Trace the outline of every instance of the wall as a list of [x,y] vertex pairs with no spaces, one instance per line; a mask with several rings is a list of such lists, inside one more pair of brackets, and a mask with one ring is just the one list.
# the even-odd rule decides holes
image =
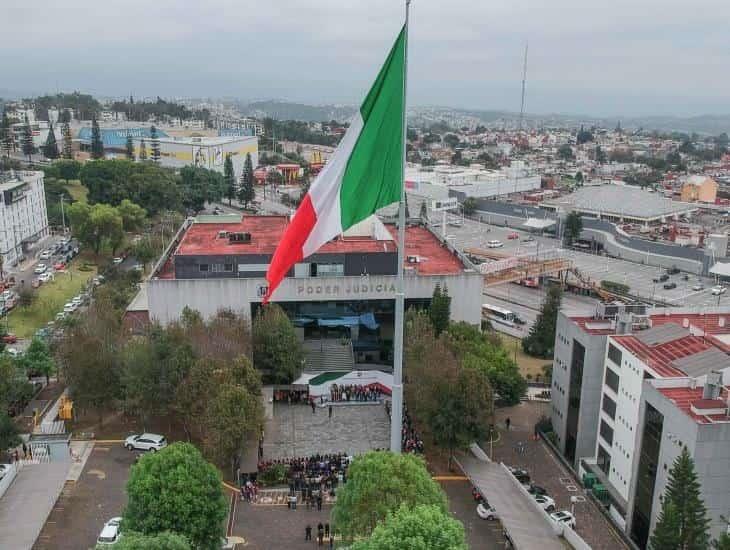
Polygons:
[[48,234],[48,225],[47,212],[42,172],[15,172],[23,182],[17,184],[17,188],[21,188],[24,196],[9,204],[4,203],[4,193],[0,193],[0,252],[6,265],[16,266],[18,256],[22,253],[22,240],[30,238],[40,238]]
[[[164,324],[178,319],[186,306],[199,311],[205,317],[210,317],[222,308],[229,308],[249,317],[251,302],[260,302],[267,289],[267,282],[263,279],[191,279],[185,280],[151,279],[148,286],[148,300],[150,317]],[[274,295],[275,301],[316,301],[394,299],[396,276],[366,276],[362,277],[313,278],[300,279],[292,278],[284,279]],[[405,275],[405,298],[431,298],[435,284],[447,285],[452,299],[451,308],[452,320],[464,321],[477,325],[481,323],[481,305],[482,277],[476,272],[465,272],[457,275],[443,276],[421,276]]]
[[0,482],[0,498],[2,498],[5,493],[12,483],[17,475],[18,469],[17,463],[11,463],[9,469],[6,474]]

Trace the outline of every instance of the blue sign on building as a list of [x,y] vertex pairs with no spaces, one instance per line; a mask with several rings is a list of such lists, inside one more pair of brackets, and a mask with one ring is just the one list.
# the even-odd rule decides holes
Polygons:
[[[151,130],[148,126],[138,128],[101,128],[100,132],[104,148],[119,149],[124,148],[128,137],[140,139],[151,139]],[[86,144],[91,144],[92,129],[89,127],[82,127],[78,133],[78,140]],[[164,138],[170,137],[163,131],[157,129],[157,137]]]

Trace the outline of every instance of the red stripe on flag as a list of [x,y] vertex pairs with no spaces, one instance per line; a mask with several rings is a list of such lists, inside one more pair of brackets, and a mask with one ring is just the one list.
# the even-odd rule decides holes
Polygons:
[[309,236],[317,220],[316,214],[311,201],[311,196],[306,194],[286,230],[275,252],[266,275],[269,285],[267,293],[263,300],[264,304],[268,303],[273,293],[293,265],[303,259],[303,245]]

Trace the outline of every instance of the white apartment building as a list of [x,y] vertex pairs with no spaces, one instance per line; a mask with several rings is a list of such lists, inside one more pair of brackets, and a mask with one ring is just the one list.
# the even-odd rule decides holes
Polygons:
[[43,172],[37,171],[0,173],[0,253],[4,267],[17,265],[19,259],[30,246],[41,238],[46,236],[49,232],[46,203],[44,191]]

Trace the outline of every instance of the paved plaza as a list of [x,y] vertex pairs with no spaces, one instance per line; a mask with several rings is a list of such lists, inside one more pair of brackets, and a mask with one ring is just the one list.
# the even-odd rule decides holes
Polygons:
[[310,405],[279,403],[274,404],[274,418],[268,421],[265,430],[263,450],[265,459],[308,456],[315,454],[331,454],[344,452],[350,455],[357,455],[373,449],[389,448],[390,421],[383,404],[335,405],[330,419],[327,407],[316,407],[313,414]]

